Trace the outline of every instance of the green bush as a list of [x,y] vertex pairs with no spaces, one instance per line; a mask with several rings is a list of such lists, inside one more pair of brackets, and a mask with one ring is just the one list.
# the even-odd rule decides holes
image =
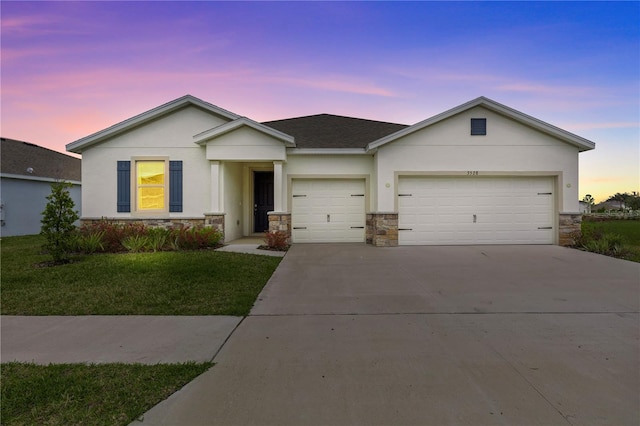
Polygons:
[[150,228],[147,233],[148,243],[148,247],[151,251],[155,252],[163,250],[167,244],[168,240],[170,239],[171,231],[163,228]]
[[132,235],[125,238],[122,242],[122,246],[126,248],[129,252],[136,253],[142,252],[146,250],[149,245],[149,237],[142,235]]
[[147,235],[148,228],[143,223],[136,223],[118,224],[103,218],[100,221],[82,225],[80,229],[80,235],[87,236],[97,233],[103,233],[102,240],[102,248],[100,251],[113,253],[129,250],[123,245],[123,241],[129,237],[136,236],[143,236]]
[[86,234],[77,233],[77,244],[78,250],[87,254],[91,254],[104,251],[104,246],[103,242],[105,231],[95,231],[84,235]]
[[594,227],[584,231],[580,237],[576,239],[575,246],[587,251],[614,257],[623,257],[627,254],[628,250],[625,246],[622,236],[612,233],[606,233],[602,228]]
[[74,209],[75,205],[70,195],[68,189],[72,186],[69,182],[60,181],[51,184],[51,194],[45,198],[49,200],[42,214],[42,221],[41,234],[45,237],[46,241],[42,248],[51,255],[55,263],[65,263],[69,261],[76,245],[75,226],[75,222],[80,218]]

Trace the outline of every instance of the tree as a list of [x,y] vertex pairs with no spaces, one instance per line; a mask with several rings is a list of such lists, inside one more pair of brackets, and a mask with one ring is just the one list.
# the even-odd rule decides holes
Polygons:
[[640,210],[640,197],[637,192],[633,192],[631,196],[627,198],[626,205],[629,208],[633,210]]
[[587,203],[591,206],[595,204],[595,200],[592,196],[591,194],[586,194],[582,201]]
[[68,190],[71,186],[69,182],[59,181],[51,184],[51,194],[45,198],[49,200],[42,214],[43,216],[42,221],[41,234],[46,238],[46,242],[42,247],[53,257],[54,263],[65,263],[69,261],[70,254],[73,250],[73,244],[75,227],[74,223],[79,219],[78,213],[74,210],[75,204],[70,195]]

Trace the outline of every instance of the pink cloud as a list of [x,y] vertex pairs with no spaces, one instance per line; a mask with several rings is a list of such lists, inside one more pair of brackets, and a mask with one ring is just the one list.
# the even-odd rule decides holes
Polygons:
[[609,129],[632,128],[640,128],[640,122],[585,122],[583,123],[566,123],[560,126],[561,127],[570,130],[581,130],[604,129]]
[[347,93],[381,96],[386,97],[397,97],[395,93],[387,89],[378,86],[374,84],[354,80],[353,77],[341,76],[333,76],[335,77],[325,78],[321,77],[309,79],[309,78],[288,77],[266,78],[265,80],[279,83],[279,84],[296,86]]

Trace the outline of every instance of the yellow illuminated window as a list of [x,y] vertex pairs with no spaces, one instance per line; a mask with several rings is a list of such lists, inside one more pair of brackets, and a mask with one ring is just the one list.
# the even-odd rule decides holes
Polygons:
[[136,164],[137,204],[137,210],[165,210],[165,161],[138,161]]

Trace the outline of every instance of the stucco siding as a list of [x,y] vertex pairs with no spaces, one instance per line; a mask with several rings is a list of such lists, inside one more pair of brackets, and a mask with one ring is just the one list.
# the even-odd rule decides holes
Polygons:
[[[477,172],[479,176],[502,175],[545,175],[558,176],[558,211],[578,211],[578,148],[485,109],[477,107],[400,139],[380,147],[377,153],[377,183],[378,201],[376,207],[378,211],[395,211],[396,175],[420,173],[449,173],[453,175],[465,175]],[[487,136],[470,136],[470,118],[487,118]]]
[[194,106],[189,106],[163,116],[146,124],[137,127],[97,145],[108,149],[157,148],[170,148],[181,147],[190,148],[194,146],[193,136],[197,134],[226,123],[229,120],[221,118]]
[[209,141],[206,145],[207,149],[206,154],[208,159],[213,160],[246,161],[263,161],[286,160],[286,151],[283,143],[269,136],[247,127],[242,127]]
[[112,217],[133,217],[134,213],[117,213],[116,199],[117,195],[117,161],[130,161],[136,157],[165,157],[169,160],[183,160],[183,212],[179,213],[163,214],[167,217],[199,217],[210,210],[210,163],[205,157],[205,148],[193,143],[193,135],[223,124],[228,121],[196,107],[190,106],[179,110],[96,145],[83,152],[82,178],[85,189],[83,196],[82,216],[87,218]]
[[243,189],[242,185],[243,179],[243,166],[239,163],[224,163],[223,169],[224,179],[224,201],[225,223],[225,241],[230,241],[242,237],[243,225],[242,219],[243,215],[242,206],[243,208]]
[[117,213],[117,186],[117,161],[123,160],[128,161],[135,157],[148,157],[159,156],[166,157],[170,160],[183,160],[183,213],[170,213],[170,217],[198,217],[209,210],[210,202],[210,168],[209,163],[204,157],[204,149],[195,145],[191,148],[148,148],[114,149],[99,147],[86,151],[83,155],[82,179],[85,189],[83,196],[83,217],[91,218],[108,217],[129,217],[132,213]]
[[[3,177],[0,184],[1,188],[2,218],[3,222],[0,231],[1,236],[12,236],[38,234],[41,228],[42,213],[47,203],[46,197],[51,194],[51,182],[7,178]],[[68,190],[75,204],[75,210],[81,213],[81,190],[80,185],[75,184]]]

